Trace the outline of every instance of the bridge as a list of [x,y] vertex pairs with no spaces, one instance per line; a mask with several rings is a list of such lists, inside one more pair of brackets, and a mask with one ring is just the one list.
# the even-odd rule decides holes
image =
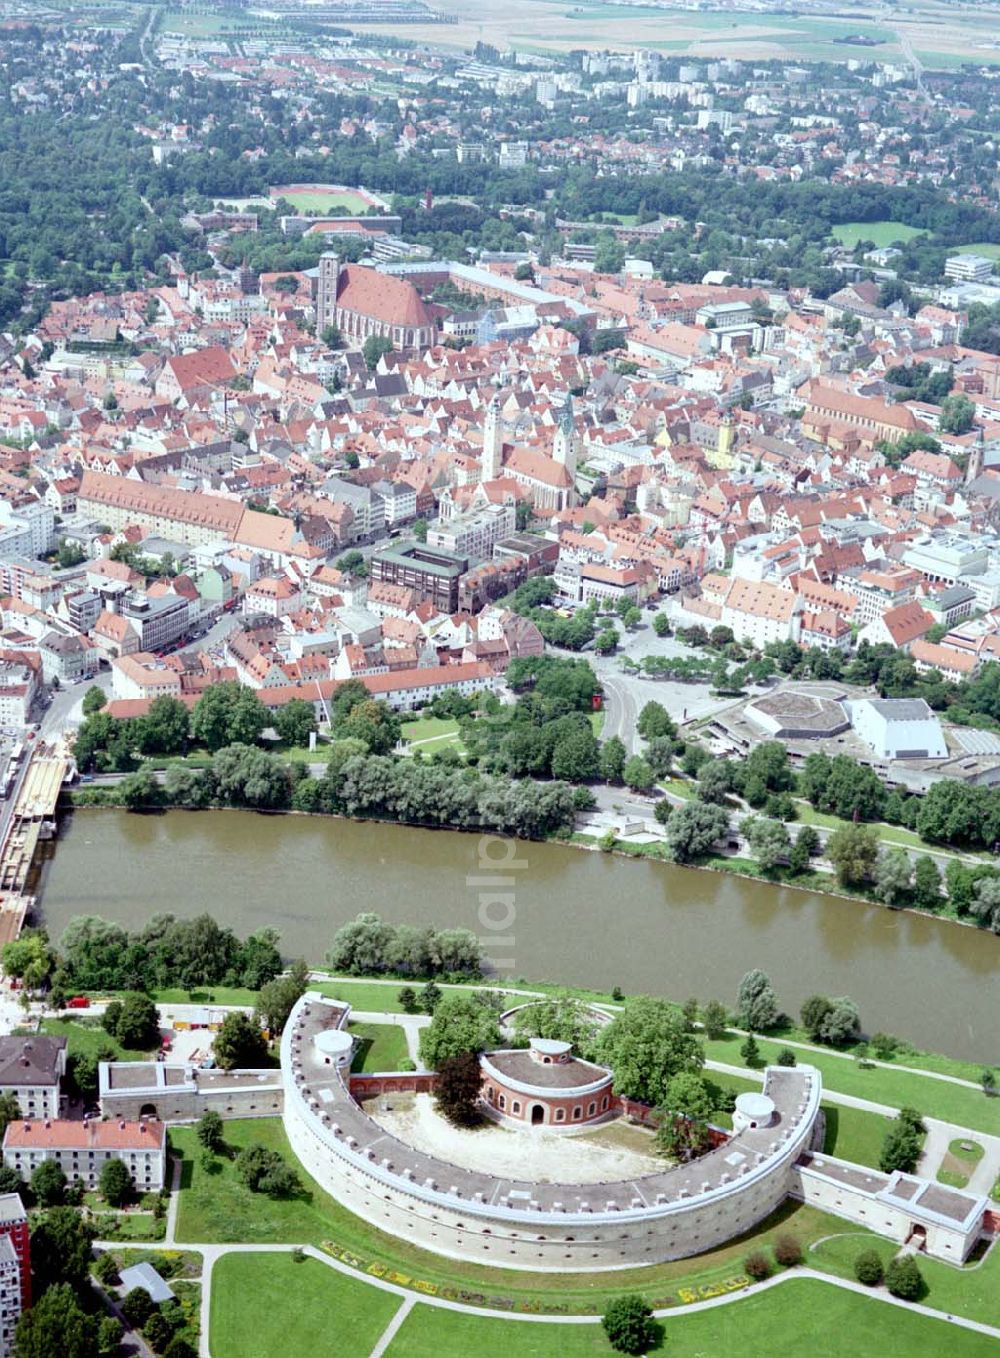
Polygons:
[[49,838],[55,831],[55,812],[61,788],[70,764],[58,747],[40,742],[30,748],[10,790],[8,805],[0,822],[0,946],[18,937],[34,899],[25,893],[29,872],[40,840]]

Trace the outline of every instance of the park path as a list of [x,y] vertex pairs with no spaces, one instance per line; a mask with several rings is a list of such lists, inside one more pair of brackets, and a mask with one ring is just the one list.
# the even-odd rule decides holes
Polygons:
[[[208,1244],[186,1243],[183,1248],[201,1252],[204,1260],[201,1282],[200,1339],[199,1358],[211,1358],[209,1342],[211,1279],[216,1262],[226,1253],[290,1253],[298,1247],[307,1256],[352,1279],[397,1296],[403,1303],[371,1352],[370,1358],[381,1358],[413,1307],[419,1304],[468,1315],[503,1320],[514,1323],[569,1325],[601,1323],[598,1315],[540,1315],[514,1314],[423,1295],[418,1298],[400,1286],[375,1277],[333,1258],[312,1245],[274,1244]],[[944,1323],[953,1324],[1000,1342],[1000,1328],[894,1297],[883,1287],[873,1288],[808,1267],[797,1267],[735,1292],[704,1300],[655,1310],[656,1318],[665,1320],[738,1303],[750,1295],[781,1286],[798,1278],[808,1278]],[[149,1243],[98,1241],[97,1246],[103,1249],[150,1249]]]
[[426,1068],[419,1056],[419,1041],[420,1031],[431,1023],[430,1015],[393,1013],[374,1011],[361,1011],[352,1009],[351,1014],[352,1021],[386,1024],[392,1023],[403,1028],[406,1040],[409,1057],[415,1063],[417,1071],[424,1071]]

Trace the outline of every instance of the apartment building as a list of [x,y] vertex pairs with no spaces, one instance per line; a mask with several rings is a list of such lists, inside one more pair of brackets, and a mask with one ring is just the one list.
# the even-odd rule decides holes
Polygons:
[[71,1183],[80,1182],[89,1192],[97,1189],[102,1168],[112,1158],[121,1160],[130,1171],[137,1193],[156,1192],[163,1187],[166,1159],[166,1126],[150,1118],[135,1122],[88,1119],[77,1121],[44,1118],[12,1122],[8,1125],[3,1142],[3,1162],[28,1181],[40,1164],[50,1160],[57,1162]]

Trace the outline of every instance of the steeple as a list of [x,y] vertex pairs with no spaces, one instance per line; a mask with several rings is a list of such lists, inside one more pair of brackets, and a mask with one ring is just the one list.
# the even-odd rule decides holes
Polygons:
[[481,461],[481,479],[486,482],[500,477],[502,470],[503,439],[500,395],[495,392],[488,405],[484,424],[483,445]]
[[984,461],[984,429],[981,423],[977,430],[976,442],[970,450],[965,477],[965,484],[969,485],[979,477],[982,473]]
[[567,393],[567,398],[559,417],[553,443],[553,459],[566,467],[572,477],[576,474],[576,444],[572,395]]

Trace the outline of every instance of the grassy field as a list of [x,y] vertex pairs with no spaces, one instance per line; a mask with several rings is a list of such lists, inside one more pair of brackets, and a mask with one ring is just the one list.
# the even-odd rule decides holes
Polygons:
[[337,191],[320,189],[292,191],[281,195],[297,210],[302,213],[315,212],[322,214],[330,214],[343,213],[349,215],[356,215],[365,213],[370,205],[365,198],[348,190]]
[[150,1053],[124,1047],[101,1027],[97,1019],[86,1020],[47,1018],[42,1021],[41,1031],[52,1036],[65,1036],[67,1040],[67,1055],[82,1054],[96,1056],[103,1049],[114,1049],[116,1060],[145,1060]]
[[358,1045],[350,1068],[356,1073],[362,1072],[399,1071],[402,1063],[409,1055],[404,1030],[396,1024],[352,1023],[348,1026]]
[[1000,261],[1000,244],[984,242],[954,247],[954,254],[974,254]]
[[[935,1260],[920,1257],[917,1263],[927,1289],[922,1303],[947,1313],[958,1314],[995,1326],[997,1322],[996,1298],[1000,1292],[1000,1252],[995,1247],[981,1263],[960,1268]],[[807,1250],[806,1261],[808,1265],[847,1278],[854,1278],[853,1261],[862,1250],[874,1248],[886,1265],[899,1249],[893,1242],[845,1230]],[[993,1346],[982,1349],[984,1354],[997,1352],[997,1341],[989,1341]],[[943,1346],[942,1353],[951,1351]]]
[[[776,1349],[817,1358],[852,1358],[856,1353],[879,1354],[881,1358],[938,1358],[945,1352],[953,1358],[984,1358],[996,1348],[988,1338],[863,1297],[849,1294],[812,1279],[796,1279],[768,1292],[753,1294],[735,1303],[695,1314],[664,1319],[662,1344],[656,1351],[674,1358],[715,1358],[738,1352],[759,1356]],[[611,1352],[599,1325],[555,1326],[455,1315],[419,1304],[407,1317],[387,1350],[388,1358],[459,1358],[469,1354],[503,1352],[514,1358],[586,1358]]]
[[[987,1099],[981,1091],[899,1070],[876,1067],[864,1068],[855,1061],[812,1049],[807,1051],[795,1050],[798,1061],[816,1066],[821,1072],[824,1088],[896,1107],[916,1107],[924,1114],[984,1132],[1000,1135],[1000,1099]],[[734,1035],[715,1041],[705,1041],[706,1056],[710,1059],[730,1064],[741,1064],[739,1049],[743,1039]],[[774,1062],[783,1045],[781,1041],[758,1037],[757,1041],[764,1061]]]
[[441,719],[433,718],[418,718],[404,723],[401,729],[402,739],[408,744],[426,754],[430,754],[445,748],[453,748],[460,752],[464,752],[464,746],[460,736],[458,722],[452,719]]
[[833,236],[846,248],[853,249],[860,239],[873,241],[876,247],[888,246],[900,241],[904,242],[921,233],[920,229],[885,220],[873,222],[856,222],[837,224],[832,229]]
[[[523,1306],[543,1307],[581,1314],[601,1312],[609,1299],[623,1291],[638,1290],[660,1306],[676,1300],[676,1288],[716,1283],[740,1273],[744,1256],[750,1247],[769,1248],[777,1235],[792,1232],[806,1245],[838,1230],[840,1222],[813,1208],[790,1201],[748,1235],[698,1257],[600,1275],[544,1274],[489,1268],[434,1256],[400,1239],[391,1238],[341,1207],[300,1170],[303,1186],[299,1196],[286,1201],[252,1194],[237,1180],[230,1160],[218,1159],[213,1173],[202,1166],[194,1128],[173,1128],[170,1143],[183,1156],[182,1183],[177,1229],[179,1242],[286,1243],[334,1243],[369,1265],[405,1272],[413,1280],[439,1288],[482,1290],[488,1298]],[[226,1143],[235,1150],[256,1141],[284,1154],[290,1163],[296,1163],[279,1119],[226,1121]]]
[[948,1151],[936,1176],[938,1182],[957,1188],[965,1188],[976,1166],[986,1153],[984,1147],[977,1142],[962,1138],[957,1138],[950,1143]]
[[210,1322],[210,1341],[213,1358],[272,1358],[277,1354],[337,1354],[339,1358],[366,1358],[400,1304],[398,1297],[346,1277],[308,1257],[298,1264],[288,1255],[246,1253],[223,1256],[215,1266],[212,1279]]
[[177,987],[166,988],[152,992],[152,998],[159,1004],[202,1004],[253,1006],[256,1002],[258,992],[242,987],[213,986],[205,989],[198,988],[190,991]]

